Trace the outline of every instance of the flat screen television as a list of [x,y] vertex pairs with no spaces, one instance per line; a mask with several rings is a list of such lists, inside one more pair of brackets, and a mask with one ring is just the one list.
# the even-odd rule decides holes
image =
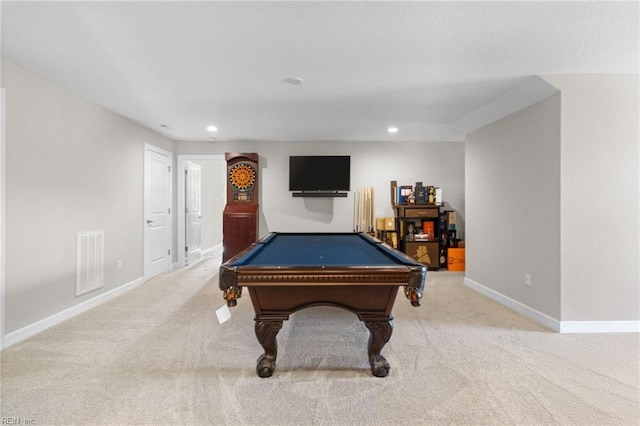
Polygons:
[[322,191],[327,192],[350,191],[350,156],[290,156],[289,173],[289,191],[315,192]]

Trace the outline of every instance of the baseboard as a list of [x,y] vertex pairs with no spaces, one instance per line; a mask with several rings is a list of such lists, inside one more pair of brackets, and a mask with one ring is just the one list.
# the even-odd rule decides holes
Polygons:
[[2,350],[24,340],[60,323],[87,311],[114,298],[130,291],[144,283],[143,276],[137,279],[102,294],[59,312],[13,332],[7,334],[2,341]]
[[554,331],[558,332],[561,330],[560,321],[534,309],[524,304],[485,286],[466,277],[464,279],[464,284],[468,287],[513,310]]
[[559,321],[526,305],[485,286],[465,277],[463,282],[466,286],[515,311],[552,330],[563,334],[576,333],[640,333],[640,321]]
[[[223,250],[223,244],[221,243],[214,246],[208,248],[201,251],[201,258],[189,265],[185,265],[188,267],[198,264],[201,261],[207,256],[211,254],[213,256],[222,256]],[[186,266],[182,266],[177,262],[174,262],[172,266],[171,270],[178,270]]]
[[198,264],[204,260],[210,257],[222,256],[223,243],[216,245],[203,250],[202,250],[200,258],[191,264],[184,267],[188,268],[192,267]]
[[560,333],[640,333],[640,321],[561,321]]
[[203,256],[212,253],[218,254],[222,255],[223,248],[223,244],[221,243],[214,246],[210,247],[202,251]]

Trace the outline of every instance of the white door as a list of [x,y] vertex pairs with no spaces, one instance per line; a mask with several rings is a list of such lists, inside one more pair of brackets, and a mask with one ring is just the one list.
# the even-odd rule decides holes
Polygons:
[[187,265],[191,264],[200,259],[202,254],[201,245],[201,221],[202,217],[201,198],[201,166],[188,160],[185,164],[185,261]]
[[147,280],[159,274],[169,270],[171,262],[171,249],[172,241],[171,224],[171,175],[172,153],[147,145],[145,149],[145,202],[144,244],[145,248],[144,259],[144,275]]

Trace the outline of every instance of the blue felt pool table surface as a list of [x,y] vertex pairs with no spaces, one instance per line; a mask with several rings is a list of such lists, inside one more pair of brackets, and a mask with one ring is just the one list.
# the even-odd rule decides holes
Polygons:
[[246,253],[234,262],[231,266],[282,266],[289,267],[304,266],[321,266],[325,265],[338,266],[365,266],[406,265],[412,261],[400,256],[378,241],[357,233],[274,233],[262,240]]

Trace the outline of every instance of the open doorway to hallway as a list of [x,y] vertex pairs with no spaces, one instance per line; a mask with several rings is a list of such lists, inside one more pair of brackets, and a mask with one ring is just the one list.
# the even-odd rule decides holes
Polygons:
[[[177,244],[178,250],[177,257],[178,267],[183,267],[192,264],[201,257],[193,253],[198,250],[188,240],[199,241],[201,255],[218,251],[222,254],[222,215],[226,201],[226,163],[224,155],[178,155],[177,160],[177,207],[178,212],[177,221]],[[188,187],[193,188],[195,183],[189,179],[188,172],[195,165],[199,170],[200,180],[199,221],[198,226],[194,226],[197,217],[189,211],[196,207],[193,202],[193,195],[189,193]],[[200,232],[200,237],[191,235],[199,226]]]

